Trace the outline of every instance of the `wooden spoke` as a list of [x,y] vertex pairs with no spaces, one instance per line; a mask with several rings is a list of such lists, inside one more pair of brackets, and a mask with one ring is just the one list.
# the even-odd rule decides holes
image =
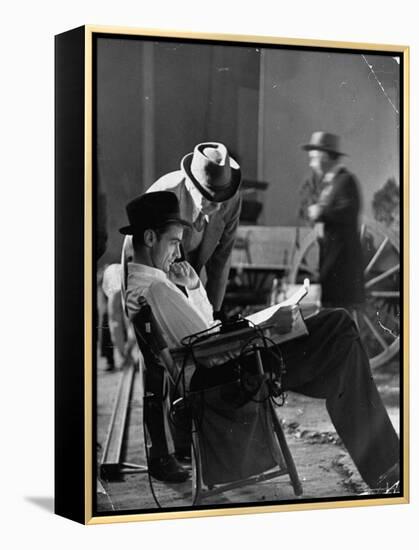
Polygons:
[[359,331],[359,318],[358,313],[356,309],[355,308],[352,312],[352,316],[356,325]]
[[375,284],[379,282],[388,277],[399,270],[401,265],[397,264],[391,268],[374,278],[369,280],[365,285],[365,288],[369,288]]
[[370,291],[370,296],[377,298],[399,298],[400,296],[400,292],[398,291]]
[[365,269],[364,272],[365,275],[368,274],[371,269],[377,260],[380,256],[388,242],[389,242],[389,238],[385,237],[381,244],[368,264]]
[[366,228],[366,224],[364,222],[361,226],[360,233],[360,240],[362,241],[364,237]]

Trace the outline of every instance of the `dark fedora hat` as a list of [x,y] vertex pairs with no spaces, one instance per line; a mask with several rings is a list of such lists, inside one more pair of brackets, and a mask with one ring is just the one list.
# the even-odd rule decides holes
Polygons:
[[204,197],[213,202],[222,202],[229,199],[235,194],[239,187],[241,182],[241,172],[240,167],[236,161],[230,157],[227,148],[223,144],[215,142],[204,142],[195,146],[193,153],[189,153],[182,159],[181,164],[182,169]]
[[156,229],[170,223],[175,223],[190,227],[190,223],[181,218],[179,204],[177,197],[174,193],[167,191],[159,191],[144,194],[134,199],[127,204],[126,209],[127,214],[130,225],[120,228],[119,232],[124,235],[131,235],[142,232],[146,229]]
[[311,138],[309,143],[302,145],[302,149],[307,151],[314,150],[318,150],[337,154],[342,156],[347,155],[340,150],[340,146],[339,144],[340,140],[339,136],[334,134],[321,131],[317,131],[312,134]]

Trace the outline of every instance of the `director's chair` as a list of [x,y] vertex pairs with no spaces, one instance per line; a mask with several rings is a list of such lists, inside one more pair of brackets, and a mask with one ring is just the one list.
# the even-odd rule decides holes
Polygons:
[[[205,498],[234,489],[282,476],[288,476],[296,496],[302,495],[302,489],[295,465],[269,392],[268,377],[264,372],[261,351],[253,341],[256,365],[256,389],[244,388],[240,380],[235,379],[213,387],[192,391],[190,387],[191,373],[199,362],[200,366],[211,364],[219,357],[238,349],[250,338],[254,339],[254,329],[249,328],[231,332],[227,334],[215,333],[193,345],[193,363],[188,356],[190,349],[186,346],[172,350],[168,349],[165,338],[148,305],[144,298],[140,298],[140,309],[132,322],[142,357],[142,372],[152,369],[162,369],[163,377],[159,426],[165,433],[168,449],[174,451],[174,441],[179,440],[178,426],[176,420],[179,410],[191,421],[183,425],[183,434],[181,438],[185,439],[185,429],[192,432],[191,441],[193,505],[197,505]],[[145,386],[143,394],[147,400],[147,390]]]

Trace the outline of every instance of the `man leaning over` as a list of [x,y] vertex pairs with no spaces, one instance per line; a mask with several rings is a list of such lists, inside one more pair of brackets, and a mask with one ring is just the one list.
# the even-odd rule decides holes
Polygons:
[[[182,256],[192,265],[202,280],[205,268],[206,278],[205,286],[208,298],[216,313],[221,309],[229,276],[230,260],[241,209],[241,200],[239,190],[241,182],[241,168],[230,155],[224,143],[206,142],[195,145],[194,151],[184,156],[180,164],[180,169],[163,175],[146,192],[169,191],[175,194],[179,202],[180,212],[183,219],[189,222],[190,226],[184,230],[182,240]],[[124,243],[125,256],[129,257],[133,254],[129,236]]]

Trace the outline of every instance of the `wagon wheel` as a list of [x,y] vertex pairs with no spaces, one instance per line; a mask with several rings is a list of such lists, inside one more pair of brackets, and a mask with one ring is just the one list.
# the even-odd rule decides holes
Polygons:
[[[399,350],[400,314],[400,260],[399,237],[397,233],[372,220],[365,219],[361,227],[361,239],[364,256],[364,273],[366,301],[362,309],[358,311],[356,315],[363,342],[367,350],[372,368],[381,366],[394,357]],[[304,277],[309,277],[312,283],[318,282],[318,268],[319,250],[315,230],[307,235],[293,259],[289,275],[289,283],[302,283]]]

